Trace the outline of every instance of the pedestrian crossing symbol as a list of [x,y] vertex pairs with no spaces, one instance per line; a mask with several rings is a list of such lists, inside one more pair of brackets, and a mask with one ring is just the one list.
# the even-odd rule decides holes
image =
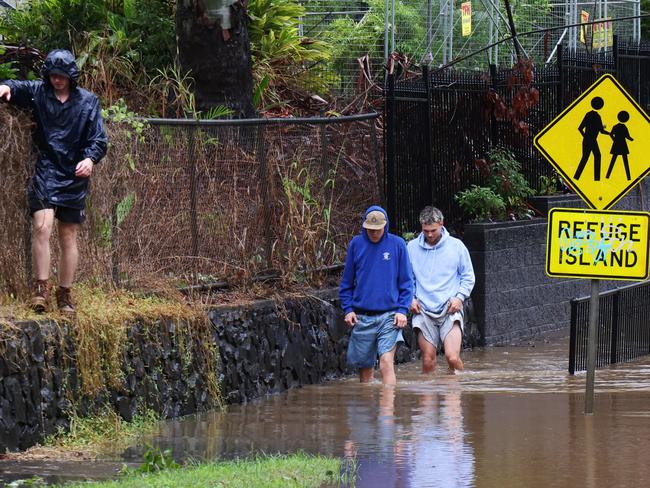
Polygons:
[[650,171],[650,118],[612,75],[606,74],[601,77],[536,136],[534,141],[535,145],[549,162],[555,167],[565,180],[583,199],[591,208],[601,210],[608,209],[621,198]]

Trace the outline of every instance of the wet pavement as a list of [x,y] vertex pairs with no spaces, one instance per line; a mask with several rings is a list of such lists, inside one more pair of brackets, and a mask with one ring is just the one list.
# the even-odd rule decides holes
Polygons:
[[[303,388],[242,405],[230,406],[226,412],[212,412],[162,424],[160,432],[124,452],[106,456],[118,461],[138,462],[146,443],[172,450],[177,458],[205,459],[242,457],[255,453],[288,453],[296,450],[352,458],[358,462],[356,487],[527,487],[646,487],[650,482],[646,448],[650,447],[650,357],[596,371],[595,415],[583,416],[585,374],[570,376],[567,371],[568,344],[565,336],[528,345],[490,348],[463,353],[466,371],[448,376],[443,358],[434,376],[422,376],[417,362],[398,367],[398,386],[386,389],[378,382],[362,386],[353,378]],[[52,468],[62,472],[56,463],[37,466],[0,462],[0,477],[11,478],[53,474]],[[65,478],[75,478],[90,474],[88,462],[75,467],[65,466]],[[93,471],[92,477],[108,476],[120,463],[106,463],[103,472]]]

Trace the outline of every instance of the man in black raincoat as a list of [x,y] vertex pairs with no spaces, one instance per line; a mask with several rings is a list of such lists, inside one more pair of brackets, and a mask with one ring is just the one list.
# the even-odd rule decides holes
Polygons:
[[72,53],[65,50],[54,50],[47,57],[41,71],[43,81],[6,81],[0,84],[0,98],[19,106],[31,109],[37,125],[35,136],[38,153],[34,175],[27,187],[27,197],[32,219],[32,255],[35,279],[32,300],[32,308],[41,313],[49,307],[50,238],[55,217],[58,221],[59,242],[61,251],[59,269],[59,286],[56,292],[57,305],[60,311],[70,314],[75,312],[70,291],[78,262],[77,236],[80,226],[85,221],[85,201],[88,189],[89,179],[95,165],[106,155],[107,139],[103,126],[99,100],[95,95],[77,86],[79,71]]

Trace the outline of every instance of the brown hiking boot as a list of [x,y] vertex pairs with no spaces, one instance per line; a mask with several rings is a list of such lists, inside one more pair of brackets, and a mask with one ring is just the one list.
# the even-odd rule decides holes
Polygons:
[[33,287],[33,292],[31,300],[31,309],[37,313],[43,313],[49,308],[51,295],[50,294],[50,288],[48,280],[35,280]]
[[66,315],[73,315],[75,312],[74,305],[72,301],[71,292],[71,288],[59,286],[56,291],[56,295],[57,305],[60,312]]

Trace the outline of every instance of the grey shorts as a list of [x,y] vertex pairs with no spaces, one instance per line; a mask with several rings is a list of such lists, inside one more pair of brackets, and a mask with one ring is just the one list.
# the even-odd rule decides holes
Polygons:
[[427,311],[413,316],[412,323],[413,329],[418,329],[422,334],[426,340],[439,350],[442,346],[447,335],[452,329],[455,322],[459,322],[461,333],[463,333],[464,327],[464,321],[463,310],[451,314],[447,314],[447,305],[441,313],[437,314]]

